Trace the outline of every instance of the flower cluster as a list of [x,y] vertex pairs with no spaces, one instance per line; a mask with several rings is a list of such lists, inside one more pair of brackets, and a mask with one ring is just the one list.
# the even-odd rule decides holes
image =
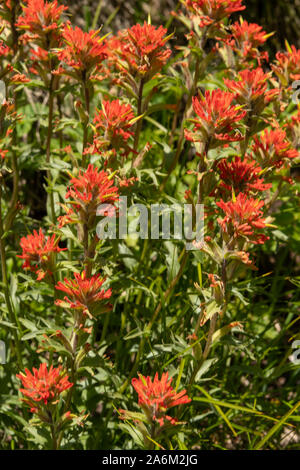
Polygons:
[[210,92],[206,91],[204,96],[193,97],[193,109],[197,116],[196,119],[189,120],[194,124],[193,131],[185,130],[185,138],[194,142],[201,142],[205,145],[209,144],[209,147],[212,148],[232,142],[243,140],[243,136],[241,132],[241,121],[246,115],[246,111],[233,104],[234,94],[217,89]]
[[57,53],[57,58],[61,61],[61,65],[57,73],[69,76],[80,82],[88,83],[88,81],[95,72],[101,68],[101,64],[107,56],[106,47],[103,38],[99,37],[99,31],[94,31],[84,32],[78,27],[72,28],[68,23],[64,27],[62,34],[62,38],[64,45]]
[[144,83],[150,80],[156,73],[160,72],[162,68],[168,60],[171,54],[171,49],[165,48],[166,42],[170,39],[166,34],[167,30],[161,26],[157,28],[145,22],[143,25],[138,24],[126,30],[120,32],[117,38],[113,38],[108,41],[108,48],[110,52],[110,58],[131,83],[135,83],[136,79],[143,80]]
[[227,236],[229,242],[234,241],[241,238],[255,244],[262,244],[269,238],[264,234],[258,231],[266,227],[265,219],[263,217],[262,207],[264,206],[264,201],[252,198],[243,193],[239,193],[235,200],[226,202],[222,200],[216,203],[219,208],[223,210],[225,216],[223,219],[219,218],[218,222],[221,226],[223,231]]
[[158,422],[161,427],[167,422],[174,424],[178,422],[173,418],[166,414],[167,410],[175,406],[189,403],[191,400],[186,394],[186,389],[178,393],[171,387],[172,379],[168,377],[168,372],[162,374],[161,378],[158,377],[158,373],[156,373],[153,381],[149,376],[145,377],[141,375],[137,378],[132,378],[132,385],[138,394],[138,403],[142,408],[150,422]]
[[271,65],[273,70],[279,79],[283,86],[289,85],[291,81],[300,79],[300,50],[293,45],[285,52],[277,52],[275,64]]
[[39,369],[33,368],[33,373],[26,369],[25,368],[25,373],[16,374],[21,381],[23,386],[20,390],[25,397],[24,402],[30,406],[31,412],[38,413],[41,409],[46,408],[57,403],[61,393],[72,387],[73,385],[68,379],[66,372],[59,365],[56,369],[51,365],[48,371],[46,363],[41,363]]
[[222,159],[218,164],[217,168],[220,176],[220,187],[225,189],[230,193],[233,191],[235,195],[242,193],[246,194],[260,191],[264,191],[271,188],[273,184],[268,184],[264,183],[264,179],[260,177],[263,171],[261,167],[253,160],[246,158],[243,160],[237,156],[230,162],[226,159]]
[[193,17],[196,17],[200,27],[208,26],[214,23],[218,23],[232,15],[232,14],[245,9],[246,7],[242,5],[242,0],[185,0],[184,3],[186,7],[191,13]]
[[134,134],[131,129],[135,120],[135,117],[131,105],[122,103],[118,99],[111,101],[102,101],[102,109],[97,111],[97,113],[94,118],[93,123],[95,127],[95,133],[93,145],[89,152],[97,150],[99,152],[112,149],[114,152],[122,150],[126,154],[131,150],[127,142]]
[[260,65],[264,60],[268,62],[268,52],[264,51],[260,52],[258,48],[263,45],[272,34],[267,34],[260,25],[253,23],[249,23],[241,18],[239,22],[233,23],[230,27],[230,35],[223,41],[227,44],[237,53],[243,65],[248,66],[249,61],[255,59]]
[[232,80],[224,79],[225,84],[231,92],[235,94],[235,98],[238,103],[242,105],[246,105],[249,111],[251,111],[254,115],[259,116],[267,105],[277,97],[279,93],[278,89],[267,90],[268,80],[270,78],[271,74],[264,73],[263,68],[257,68],[251,70],[247,69],[243,70],[238,73],[238,81]]
[[62,20],[61,19],[62,13],[68,9],[62,5],[59,6],[57,0],[54,0],[50,2],[46,2],[45,0],[27,0],[26,4],[23,7],[23,15],[18,18],[16,25],[19,29],[24,30],[30,34],[26,34],[22,37],[24,41],[33,41],[46,51],[48,51],[52,48],[57,46],[60,37]]
[[40,76],[48,88],[51,78],[51,73],[57,64],[57,58],[54,53],[55,48],[59,47],[61,43],[61,37],[63,25],[62,16],[67,7],[58,4],[57,0],[49,3],[44,0],[28,0],[22,7],[23,9],[22,14],[16,23],[16,27],[20,30],[26,32],[20,37],[23,44],[28,44],[30,48],[30,58],[28,70],[32,73]]
[[78,176],[70,179],[70,186],[66,194],[67,203],[72,207],[70,208],[66,208],[67,215],[60,217],[60,226],[62,226],[66,223],[81,223],[89,228],[93,227],[94,224],[98,206],[106,204],[109,211],[109,206],[118,200],[118,188],[114,185],[112,177],[105,170],[100,170],[91,164],[90,163],[86,171],[81,171],[80,169]]
[[299,153],[288,140],[285,131],[281,129],[270,130],[266,129],[258,136],[254,136],[254,142],[252,146],[252,150],[254,153],[257,160],[262,167],[263,168],[268,168],[275,167],[279,168],[283,166],[285,162],[298,157]]
[[29,269],[37,274],[37,280],[39,281],[45,278],[45,276],[51,276],[55,270],[55,255],[60,252],[66,250],[66,248],[60,248],[58,245],[59,239],[56,238],[55,234],[46,238],[41,229],[38,232],[35,230],[26,237],[22,237],[20,241],[20,245],[22,249],[22,255],[18,255],[18,257],[24,260],[23,269]]
[[103,307],[103,302],[110,298],[112,293],[111,289],[105,290],[102,288],[105,278],[101,278],[99,274],[88,277],[84,270],[81,274],[75,273],[73,279],[64,278],[64,282],[58,282],[55,288],[67,294],[63,300],[57,299],[54,303],[60,307],[73,309],[81,311],[84,314],[90,315],[91,312],[98,311],[100,306]]

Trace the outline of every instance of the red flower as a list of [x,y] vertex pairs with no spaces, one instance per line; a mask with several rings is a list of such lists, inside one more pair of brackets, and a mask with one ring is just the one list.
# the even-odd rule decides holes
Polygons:
[[285,52],[277,52],[276,56],[276,60],[274,65],[272,65],[272,68],[284,86],[287,86],[291,81],[295,80],[300,79],[300,49],[295,49],[297,48],[293,45]]
[[205,96],[193,97],[193,108],[198,118],[189,120],[194,124],[193,132],[185,129],[185,135],[186,139],[197,142],[209,143],[210,148],[225,144],[227,142],[231,142],[243,140],[243,136],[239,131],[240,127],[240,121],[246,116],[246,111],[242,111],[239,106],[231,105],[235,95],[231,93],[218,89],[210,92],[205,90]]
[[32,374],[27,368],[24,373],[17,374],[17,378],[20,379],[24,388],[20,389],[21,393],[27,398],[23,400],[31,407],[31,412],[35,413],[44,405],[55,405],[59,399],[59,395],[64,391],[72,387],[74,385],[69,382],[65,371],[62,370],[61,366],[55,368],[51,366],[48,372],[46,363],[42,363],[37,371],[35,367]]
[[235,201],[224,202],[223,200],[216,203],[218,207],[222,209],[226,215],[223,219],[218,219],[224,233],[228,234],[229,237],[238,238],[242,237],[247,239],[246,240],[255,244],[262,244],[269,238],[257,231],[266,227],[265,221],[262,217],[263,213],[260,209],[264,206],[264,202],[257,199],[250,198],[245,194],[239,193]]
[[4,159],[6,155],[8,152],[8,150],[0,149],[0,158],[3,159]]
[[278,89],[267,90],[267,82],[271,75],[272,74],[265,74],[262,68],[258,68],[251,70],[247,69],[239,72],[238,77],[238,81],[225,79],[224,82],[231,92],[235,93],[235,98],[239,104],[246,104],[253,114],[259,115],[268,104],[277,97],[279,93]]
[[298,152],[287,139],[285,131],[281,129],[269,130],[265,129],[259,136],[254,136],[254,144],[252,145],[252,149],[260,165],[264,168],[272,167],[274,166],[278,168],[283,167],[284,162],[297,157],[299,154]]
[[257,59],[259,64],[261,63],[261,60],[268,60],[268,52],[259,52],[258,47],[262,46],[273,33],[268,34],[263,30],[261,26],[255,23],[249,23],[241,18],[240,22],[236,22],[231,25],[231,35],[227,38],[226,42],[232,47],[234,51],[238,53],[242,59],[246,61],[250,59]]
[[64,11],[69,9],[63,5],[59,6],[57,0],[54,0],[50,2],[46,2],[43,0],[27,0],[25,5],[23,7],[23,16],[19,16],[16,26],[29,32],[32,34],[29,38],[25,34],[25,39],[33,39],[38,43],[46,50],[57,46],[57,42],[60,36],[61,20],[61,16]]
[[111,39],[108,43],[108,47],[110,51],[110,59],[116,62],[117,67],[127,76],[134,79],[137,75],[145,82],[151,79],[157,72],[161,71],[162,67],[165,65],[171,54],[171,50],[164,47],[169,38],[165,36],[167,30],[161,26],[157,28],[145,22],[143,25],[138,24],[129,29],[119,32],[118,38]]
[[60,227],[67,222],[79,222],[87,224],[89,228],[93,226],[98,206],[102,204],[107,204],[109,210],[109,206],[119,199],[118,188],[112,184],[114,184],[112,179],[108,173],[103,170],[101,171],[96,167],[89,163],[88,169],[83,172],[80,170],[78,177],[73,177],[70,181],[71,185],[66,194],[66,199],[69,199],[68,203],[71,205],[72,209],[66,209],[68,215],[60,218]]
[[26,83],[30,82],[30,79],[27,78],[25,74],[22,74],[18,73],[11,77],[10,82],[13,83],[18,84],[22,83]]
[[[106,51],[106,47],[103,42],[103,38],[98,35],[99,31],[84,32],[78,26],[73,29],[69,24],[64,27],[62,36],[66,46],[57,53],[58,58],[62,61],[63,65],[58,72],[80,80],[87,81],[95,70],[100,70],[101,64],[107,55]],[[64,67],[65,64],[67,68]]]
[[232,14],[236,12],[244,10],[246,7],[242,5],[242,0],[185,0],[184,4],[199,21],[200,28],[206,26],[219,22],[228,17]]
[[56,239],[54,234],[46,239],[41,229],[40,229],[38,233],[34,230],[33,234],[30,234],[26,237],[22,237],[20,243],[22,250],[22,255],[16,255],[25,261],[23,265],[22,264],[23,269],[29,269],[37,274],[37,280],[41,280],[47,275],[51,275],[55,268],[55,254],[67,249],[58,247],[59,239]]
[[259,177],[263,169],[254,161],[246,158],[242,161],[240,157],[236,156],[234,160],[230,162],[226,159],[221,160],[217,166],[220,176],[221,181],[220,186],[231,192],[234,191],[235,195],[241,192],[246,193],[257,191],[264,191],[272,187],[272,184],[264,184],[264,179]]
[[3,7],[3,9],[7,8],[5,9],[10,10],[12,9],[12,4],[11,0],[3,0],[1,3],[1,10]]
[[218,286],[219,278],[217,275],[213,274],[208,274],[209,284],[210,282],[210,287],[215,288],[219,287]]
[[2,41],[0,41],[0,57],[5,57],[11,53],[12,52],[10,48]]
[[43,79],[45,75],[45,72],[50,73],[52,72],[53,66],[53,59],[48,51],[38,46],[35,47],[37,48],[32,48],[30,51],[31,55],[30,56],[30,60],[31,64],[29,68],[30,72],[36,75],[40,75]]
[[265,32],[261,26],[255,23],[249,23],[245,20],[241,18],[240,23],[236,22],[231,25],[231,30],[232,34],[237,41],[241,44],[245,44],[247,43],[253,47],[256,48],[263,45],[267,40],[270,35]]
[[186,389],[178,393],[171,387],[172,378],[168,379],[168,372],[162,374],[161,380],[158,378],[158,374],[157,372],[152,383],[152,381],[150,377],[139,376],[139,379],[135,378],[132,379],[132,385],[138,394],[138,402],[151,420],[160,422],[159,423],[162,427],[166,420],[172,424],[176,424],[176,420],[165,414],[166,410],[172,407],[183,404],[189,403],[191,400],[186,394]]
[[133,132],[129,130],[132,126],[135,117],[132,108],[130,104],[123,104],[117,99],[110,102],[106,101],[102,101],[102,110],[98,110],[93,122],[94,122],[97,133],[95,137],[95,144],[102,149],[112,148],[116,150],[123,148],[129,149],[127,145],[127,141],[133,134]]
[[56,299],[55,304],[59,306],[80,310],[84,313],[88,313],[94,308],[104,301],[110,298],[112,293],[111,288],[105,291],[102,286],[106,279],[105,278],[101,278],[99,274],[94,275],[89,278],[87,278],[85,270],[80,274],[74,272],[74,279],[70,279],[64,278],[64,282],[60,282],[54,287],[58,290],[65,292],[68,295],[62,300]]
[[0,78],[2,81],[4,77],[9,74],[15,71],[14,70],[14,69],[10,62],[11,58],[12,50],[12,49],[7,46],[4,42],[0,40],[0,57],[1,61],[0,72]]
[[16,113],[14,103],[10,100],[4,99],[0,105],[0,119],[1,123],[0,130],[0,143],[1,147],[12,145],[4,139],[8,138],[12,133],[13,129],[16,124],[22,117],[21,115]]

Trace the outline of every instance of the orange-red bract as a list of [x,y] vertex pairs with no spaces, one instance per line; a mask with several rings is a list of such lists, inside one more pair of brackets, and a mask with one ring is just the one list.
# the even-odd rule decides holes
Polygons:
[[205,91],[205,96],[193,97],[193,108],[197,118],[189,120],[195,125],[192,131],[185,129],[185,135],[186,139],[196,142],[201,142],[204,144],[209,144],[210,148],[230,142],[243,140],[243,136],[240,131],[242,119],[246,116],[246,111],[240,109],[240,107],[233,104],[234,94],[219,89],[211,91]]
[[162,374],[161,379],[158,378],[158,373],[156,373],[153,381],[149,376],[145,377],[141,375],[137,378],[132,378],[132,384],[138,395],[138,402],[152,419],[153,421],[157,421],[162,427],[166,420],[172,424],[176,424],[176,420],[165,414],[168,408],[188,403],[192,400],[186,395],[186,389],[178,393],[171,387],[172,378],[168,378],[168,372]]
[[242,160],[240,157],[236,156],[232,162],[231,162],[226,159],[222,159],[218,164],[217,168],[221,178],[220,186],[230,192],[233,190],[236,195],[241,192],[245,193],[261,191],[264,191],[271,188],[273,184],[265,184],[264,179],[260,177],[262,169],[255,161],[248,158]]
[[118,188],[114,184],[112,179],[108,173],[95,167],[90,163],[88,167],[85,171],[80,170],[78,176],[71,178],[70,185],[66,194],[66,198],[71,207],[66,209],[67,215],[59,218],[60,227],[67,223],[71,223],[80,221],[84,223],[93,223],[96,215],[98,206],[102,204],[107,204],[108,215],[110,215],[112,207],[110,206],[119,199]]
[[184,3],[186,7],[191,13],[199,22],[199,26],[203,27],[211,25],[213,23],[217,23],[228,17],[232,14],[245,9],[246,7],[242,5],[242,0],[185,0]]
[[110,147],[115,151],[122,149],[127,153],[130,151],[127,142],[130,137],[135,134],[129,129],[134,125],[131,121],[135,118],[131,104],[122,103],[118,99],[111,101],[102,100],[102,109],[98,110],[93,121],[96,131],[94,138],[94,148],[101,151]]
[[[31,33],[30,38],[41,43],[42,47],[48,50],[56,45],[52,42],[59,38],[61,25],[61,16],[64,11],[68,9],[66,6],[58,4],[57,0],[49,2],[42,0],[27,0],[23,7],[23,14],[17,19],[16,26],[21,29]],[[29,39],[25,34],[25,40]]]
[[66,250],[66,248],[60,248],[58,245],[59,239],[56,238],[55,234],[46,238],[41,229],[40,228],[38,233],[35,229],[33,233],[21,238],[20,243],[22,250],[22,255],[16,255],[20,258],[24,260],[23,269],[29,269],[37,274],[37,280],[42,280],[47,275],[51,275],[55,267],[54,262],[54,255],[62,251]]
[[268,81],[271,76],[271,73],[265,73],[261,67],[251,70],[247,69],[243,70],[238,73],[238,80],[232,80],[224,79],[224,83],[232,93],[235,93],[235,97],[238,103],[243,105],[246,104],[251,110],[252,114],[259,115],[268,104],[277,97],[279,93],[279,89],[267,89],[268,85]]
[[21,381],[23,386],[20,390],[22,394],[26,397],[24,400],[30,407],[32,412],[37,412],[41,402],[42,405],[55,404],[58,400],[61,393],[74,385],[69,381],[65,371],[63,371],[61,366],[55,368],[51,365],[48,371],[46,363],[41,363],[39,369],[33,368],[32,372],[25,368],[25,374],[21,372],[17,376]]
[[269,238],[258,230],[266,227],[265,219],[263,217],[262,207],[264,206],[264,201],[248,197],[247,194],[239,193],[235,200],[226,202],[221,200],[215,204],[224,211],[225,215],[223,219],[219,218],[218,221],[220,224],[224,233],[226,233],[235,240],[240,237],[244,237],[249,241],[255,244],[262,244]]
[[256,135],[253,137],[254,141],[252,147],[255,157],[260,165],[264,168],[276,167],[279,168],[283,166],[285,162],[298,157],[299,153],[297,149],[296,150],[288,139],[285,131],[281,129],[270,130],[266,129],[258,136]]
[[97,274],[87,277],[86,272],[84,271],[80,274],[75,272],[73,279],[64,278],[64,282],[58,282],[55,288],[66,293],[64,300],[56,299],[55,304],[59,306],[63,306],[67,303],[70,308],[80,310],[84,313],[97,304],[110,298],[112,293],[111,289],[105,290],[101,287],[105,281],[105,278],[101,278],[99,274]]
[[65,74],[78,80],[86,83],[91,76],[96,70],[100,70],[102,63],[107,56],[106,47],[103,40],[99,35],[99,31],[92,30],[88,32],[85,32],[78,27],[73,28],[68,24],[63,28],[62,37],[64,43],[64,47],[56,53],[61,63],[61,65],[57,73],[61,74]]
[[167,30],[162,26],[156,27],[145,22],[143,25],[137,24],[126,30],[121,31],[116,38],[111,38],[108,42],[109,59],[115,63],[119,70],[127,76],[131,80],[137,77],[142,78],[144,83],[152,78],[156,73],[161,71],[162,67],[166,64],[171,54],[171,50],[165,47],[168,37],[166,36]]

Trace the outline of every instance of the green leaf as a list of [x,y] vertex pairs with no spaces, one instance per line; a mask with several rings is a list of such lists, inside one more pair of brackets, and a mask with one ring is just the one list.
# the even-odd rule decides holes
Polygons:
[[271,438],[286,422],[294,413],[300,406],[300,401],[294,405],[277,423],[273,426],[267,434],[259,443],[255,445],[254,450],[258,450],[265,446],[265,445]]

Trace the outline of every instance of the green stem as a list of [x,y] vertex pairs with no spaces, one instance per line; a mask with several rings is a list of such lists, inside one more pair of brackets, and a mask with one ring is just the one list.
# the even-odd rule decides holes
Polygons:
[[83,138],[82,159],[82,167],[86,169],[86,156],[84,153],[86,147],[88,142],[89,119],[90,111],[90,95],[88,87],[86,83],[84,81],[83,90],[85,102],[85,108],[87,117],[87,121],[83,124]]
[[136,374],[139,364],[140,359],[143,355],[146,339],[149,335],[154,324],[161,310],[163,305],[168,299],[174,288],[181,277],[183,273],[188,257],[189,252],[184,248],[183,255],[179,270],[177,274],[170,284],[164,295],[164,301],[159,303],[153,314],[153,315],[145,330],[145,334],[142,338],[140,342],[139,348],[136,356],[134,364],[131,370],[127,379],[122,385],[119,390],[120,393],[123,393],[129,384],[132,377]]
[[92,263],[90,259],[89,240],[89,232],[87,224],[84,224],[83,229],[83,237],[84,257],[84,268],[86,272],[87,277],[90,277],[92,272]]
[[[12,134],[12,164],[13,182],[13,186],[12,195],[9,204],[9,208],[4,220],[3,224],[4,228],[4,232],[9,231],[11,227],[17,212],[17,206],[19,186],[19,171],[17,157],[15,148],[17,144],[17,132],[15,127]],[[14,90],[14,98],[15,112],[17,109],[17,94]]]
[[[49,91],[49,99],[48,122],[48,126],[46,146],[46,160],[48,166],[50,164],[51,156],[51,142],[53,131],[52,123],[53,119],[54,107],[54,76],[52,75],[50,80]],[[53,189],[51,185],[52,178],[50,169],[47,169],[47,174],[48,184],[50,187],[49,197],[50,203],[51,219],[52,223],[55,223],[55,217],[54,198]]]
[[[137,116],[141,116],[141,115],[143,111],[143,106],[142,102],[143,98],[143,93],[144,83],[143,79],[141,79],[139,89],[138,95],[137,112]],[[136,152],[138,147],[140,135],[142,127],[142,123],[143,119],[141,118],[136,122],[136,127],[134,139],[134,151]]]
[[187,388],[187,392],[189,392],[193,384],[197,374],[203,364],[209,355],[212,344],[212,338],[215,331],[217,321],[218,313],[215,313],[212,317],[210,321],[210,325],[206,342],[205,348],[202,356],[200,360],[196,365],[194,369]]
[[[77,374],[75,366],[76,357],[76,353],[78,342],[78,335],[76,332],[77,328],[79,327],[78,323],[79,323],[77,319],[75,319],[70,341],[72,346],[72,353],[73,351],[72,357],[69,364],[71,372],[70,375],[70,380],[73,385],[69,390],[67,396],[66,401],[64,407],[64,413],[66,413],[70,409],[74,388],[75,390],[77,379]],[[59,434],[57,440],[57,445],[59,448],[63,435],[63,429]]]
[[[173,290],[177,283],[180,279],[183,273],[186,263],[188,259],[189,252],[184,248],[181,261],[180,267],[177,274],[172,281],[169,286],[164,295],[164,300],[159,303],[147,327],[146,326],[145,334],[147,331],[147,336],[148,336],[161,310],[163,305],[168,299]],[[131,379],[137,371],[140,359],[143,354],[146,340],[146,336],[143,336],[140,343],[138,352],[136,356],[134,364],[129,376],[120,388],[120,391],[122,394],[127,387]],[[209,142],[205,145],[204,155],[199,164],[199,170],[204,171],[205,167],[205,159],[207,155],[209,147]],[[197,203],[200,204],[203,200],[203,178],[201,178],[198,188],[198,194]],[[195,226],[197,222],[195,219],[193,226]]]
[[185,108],[181,124],[179,138],[175,155],[168,171],[167,175],[160,186],[160,191],[163,191],[171,174],[175,168],[178,162],[180,155],[182,151],[184,141],[184,137],[185,121],[192,102],[192,98],[195,94],[200,73],[200,59],[201,58],[197,57],[193,82],[191,89],[190,89]]
[[18,2],[16,2],[13,0],[11,4],[11,16],[10,25],[12,33],[12,47],[14,51],[15,56],[16,55],[18,50],[18,32],[16,26],[16,20],[18,15],[17,10],[18,6]]
[[59,443],[56,434],[55,424],[53,422],[51,425],[51,429],[52,445],[52,450],[58,450],[59,446]]
[[[15,325],[19,329],[19,323],[15,312],[13,309],[10,297],[9,287],[8,282],[6,262],[5,245],[5,239],[3,238],[4,232],[3,228],[2,211],[2,183],[0,179],[0,248],[1,260],[2,280],[4,287],[4,294],[7,307],[11,323]],[[15,328],[12,329],[15,343],[18,365],[21,371],[23,368],[23,363],[22,359],[19,339],[17,331]]]

